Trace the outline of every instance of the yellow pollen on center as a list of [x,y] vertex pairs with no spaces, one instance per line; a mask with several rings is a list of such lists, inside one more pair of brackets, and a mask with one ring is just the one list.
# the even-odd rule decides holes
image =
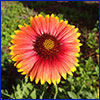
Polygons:
[[55,45],[53,40],[49,39],[46,39],[43,43],[44,48],[48,50],[52,49],[54,46]]

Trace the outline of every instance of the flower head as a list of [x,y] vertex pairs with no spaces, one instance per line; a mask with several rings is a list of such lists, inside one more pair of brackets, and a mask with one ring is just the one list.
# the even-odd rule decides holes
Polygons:
[[78,66],[78,61],[77,56],[79,55],[78,53],[80,50],[81,43],[78,43],[81,41],[77,39],[80,35],[79,31],[78,33],[78,28],[75,28],[75,26],[71,25],[68,24],[68,21],[59,20],[59,18],[54,16],[54,14],[50,15],[52,16],[47,15],[46,18],[39,14],[38,16],[32,17],[30,19],[31,26],[25,24],[25,26],[19,25],[20,30],[17,30],[15,31],[16,35],[12,35],[10,36],[14,39],[11,41],[13,44],[10,48],[11,50],[12,60],[17,62],[14,65],[18,68],[18,72],[22,72],[22,75],[30,76],[30,80],[33,81],[34,79],[36,83],[41,82],[41,84],[45,83],[47,81],[50,85],[51,83],[55,84],[60,82],[61,78],[61,76],[65,79],[67,78],[67,74],[73,75],[72,72],[74,72],[76,70],[75,66]]

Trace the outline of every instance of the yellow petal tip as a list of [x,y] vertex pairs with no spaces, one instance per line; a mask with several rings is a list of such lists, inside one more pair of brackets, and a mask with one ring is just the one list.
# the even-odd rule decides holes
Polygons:
[[19,64],[17,64],[16,68],[20,68],[21,66],[20,62]]
[[77,71],[76,70],[76,68],[74,67],[70,70],[73,72]]
[[65,74],[62,74],[62,76],[66,81],[67,77],[66,72]]
[[76,28],[75,31],[76,32],[80,29]]
[[16,36],[14,35],[10,35],[11,38],[14,38]]
[[50,84],[51,84],[51,81],[49,80],[46,81]]
[[30,76],[30,80],[32,83],[33,79],[33,78],[34,77]]
[[57,84],[59,84],[60,83],[60,79],[57,79]]
[[19,30],[15,30],[14,32],[17,34],[17,33],[21,31]]
[[23,26],[22,25],[18,25],[19,28],[21,29]]
[[78,52],[80,52],[80,47],[78,45],[77,48]]
[[51,82],[55,85],[56,85],[56,81],[54,80]]
[[11,46],[10,48],[9,46],[9,49],[13,49],[14,47],[15,46]]
[[69,27],[72,25],[68,24],[66,25]]
[[13,65],[16,66],[18,64],[16,63]]
[[77,33],[78,38],[81,34],[82,33]]
[[67,21],[66,19],[65,24],[68,24],[68,20]]
[[80,40],[79,39],[76,40],[79,44]]
[[28,26],[25,22],[24,24],[26,27],[29,26],[29,24]]
[[82,46],[84,44],[80,43],[79,42],[79,46]]
[[14,55],[14,52],[12,51],[8,54],[13,55]]
[[77,58],[76,60],[77,64],[79,61]]
[[30,15],[30,21],[34,20],[33,19],[32,15],[31,17]]
[[23,72],[22,71],[21,75],[25,75],[27,73]]
[[68,72],[69,75],[73,76],[73,73],[72,72]]
[[39,79],[36,79],[35,82],[37,85],[39,81]]
[[12,41],[10,42],[14,44],[14,40],[10,40]]
[[81,55],[78,53],[77,52],[76,57],[79,57]]
[[21,72],[23,71],[23,69],[19,69],[16,71]]
[[43,85],[45,83],[44,80],[41,80],[41,85]]
[[41,17],[43,15],[40,14],[37,16]]
[[54,14],[51,14],[51,17],[54,17]]
[[49,14],[45,17],[49,18]]
[[27,75],[24,77],[27,78],[29,76]]
[[36,16],[35,14],[35,18],[38,18],[37,14]]
[[60,22],[64,22],[64,20],[60,20]]
[[73,26],[72,24],[72,28],[75,28],[74,24]]
[[15,57],[11,59],[14,61],[16,61],[16,57]]
[[78,63],[75,64],[78,68],[79,64]]
[[54,18],[58,20],[59,19],[57,15],[56,17]]

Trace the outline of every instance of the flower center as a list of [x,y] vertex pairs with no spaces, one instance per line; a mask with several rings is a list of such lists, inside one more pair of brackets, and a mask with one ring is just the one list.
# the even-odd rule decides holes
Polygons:
[[53,40],[50,39],[46,39],[43,43],[44,48],[48,50],[48,51],[53,48],[55,44]]
[[37,55],[40,55],[38,56],[45,58],[43,59],[48,59],[57,55],[58,51],[59,53],[60,44],[56,37],[53,36],[48,34],[45,34],[37,36],[36,41],[35,40],[33,47],[34,45],[34,50],[36,51]]

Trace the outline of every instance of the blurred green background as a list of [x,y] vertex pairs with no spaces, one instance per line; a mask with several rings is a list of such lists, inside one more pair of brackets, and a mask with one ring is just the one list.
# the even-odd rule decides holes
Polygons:
[[25,23],[30,24],[30,16],[35,16],[35,15],[40,13],[45,16],[46,14],[50,14],[54,13],[55,15],[59,16],[60,19],[68,20],[70,24],[74,25],[79,28],[80,31],[82,35],[80,36],[80,40],[83,45],[81,48],[80,56],[79,59],[78,57],[80,66],[78,67],[76,72],[74,72],[74,76],[73,77],[69,75],[68,76],[67,80],[63,80],[63,78],[58,86],[58,90],[57,99],[98,99],[99,97],[99,1],[68,1],[70,2],[64,1],[14,1],[1,1],[1,98],[4,99],[52,99],[55,93],[55,90],[53,84],[49,85],[46,83],[43,85],[37,84],[39,85],[35,85],[35,82],[30,82],[28,78],[24,79],[24,76],[17,72],[17,69],[13,66],[14,62],[10,60],[10,56],[9,54],[10,50],[8,49],[11,45],[10,41],[11,41],[10,35],[15,34],[14,30],[18,29],[19,24],[23,25]]

